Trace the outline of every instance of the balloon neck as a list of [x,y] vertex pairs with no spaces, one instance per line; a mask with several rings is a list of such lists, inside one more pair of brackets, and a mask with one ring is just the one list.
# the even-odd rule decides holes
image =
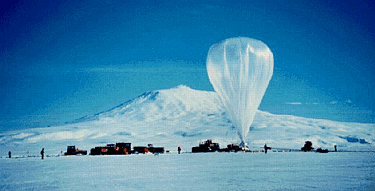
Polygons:
[[247,144],[248,143],[243,142],[245,141],[240,141],[242,142],[239,144],[240,147],[245,148],[249,148]]
[[245,149],[248,148],[247,144],[244,139],[244,135],[243,137],[242,135],[238,130],[238,134],[240,138],[241,142],[239,145],[241,147]]

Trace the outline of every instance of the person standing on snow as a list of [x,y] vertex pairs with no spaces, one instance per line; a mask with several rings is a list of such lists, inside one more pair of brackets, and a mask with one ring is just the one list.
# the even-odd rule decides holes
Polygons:
[[265,154],[267,154],[267,150],[269,150],[273,148],[269,147],[265,144],[264,146]]
[[44,149],[43,147],[40,153],[42,157],[41,159],[43,160],[44,158]]

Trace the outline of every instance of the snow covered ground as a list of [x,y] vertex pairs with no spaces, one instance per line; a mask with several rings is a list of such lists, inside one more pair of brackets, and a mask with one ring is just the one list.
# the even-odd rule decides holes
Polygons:
[[341,152],[324,154],[318,153],[288,152],[269,152],[268,154],[260,153],[216,153],[196,154],[188,153],[178,154],[109,156],[74,156],[48,157],[44,160],[37,158],[26,158],[0,159],[0,190],[373,190],[375,185],[375,152]]

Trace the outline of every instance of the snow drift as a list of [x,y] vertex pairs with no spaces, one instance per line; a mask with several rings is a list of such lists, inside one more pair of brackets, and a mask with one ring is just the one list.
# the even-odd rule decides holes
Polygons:
[[[136,98],[107,111],[91,116],[83,117],[63,126],[27,129],[15,131],[0,132],[0,156],[6,156],[10,149],[14,155],[37,155],[43,146],[47,154],[58,154],[69,145],[75,145],[81,149],[89,149],[96,146],[119,142],[130,142],[134,145],[145,146],[149,143],[164,147],[172,152],[176,151],[179,145],[184,151],[191,151],[191,147],[196,146],[200,141],[210,138],[224,147],[228,144],[240,142],[232,123],[228,119],[216,92],[194,90],[186,86],[181,85],[170,89],[147,92]],[[272,147],[300,149],[306,140],[312,141],[314,148],[321,147],[331,149],[336,144],[339,150],[374,150],[371,144],[375,141],[374,134],[375,124],[349,123],[318,119],[312,119],[288,115],[276,115],[258,110],[247,138],[249,147],[258,148],[266,144]]]

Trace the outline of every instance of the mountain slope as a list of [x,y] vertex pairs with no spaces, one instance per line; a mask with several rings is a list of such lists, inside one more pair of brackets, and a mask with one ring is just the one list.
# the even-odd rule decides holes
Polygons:
[[[37,154],[41,148],[45,147],[46,153],[57,153],[61,150],[65,150],[67,145],[74,145],[87,150],[95,146],[118,142],[130,142],[134,145],[146,145],[150,142],[156,146],[164,146],[168,150],[175,151],[179,145],[186,151],[190,151],[191,147],[196,145],[201,141],[209,138],[219,143],[223,147],[231,143],[238,143],[239,139],[235,129],[227,118],[217,94],[213,92],[194,90],[185,86],[179,86],[171,89],[147,92],[136,98],[107,111],[91,116],[86,116],[66,125],[56,127],[27,129],[18,131],[5,132],[0,134],[0,156],[5,156],[10,149],[22,155],[27,152]],[[287,115],[276,115],[261,111],[258,111],[246,139],[251,148],[258,148],[265,144],[273,147],[298,149],[308,140],[313,142],[314,147],[332,148],[336,144],[340,150],[374,150],[371,145],[375,140],[374,135],[375,124],[348,123],[317,119],[312,119]]]

